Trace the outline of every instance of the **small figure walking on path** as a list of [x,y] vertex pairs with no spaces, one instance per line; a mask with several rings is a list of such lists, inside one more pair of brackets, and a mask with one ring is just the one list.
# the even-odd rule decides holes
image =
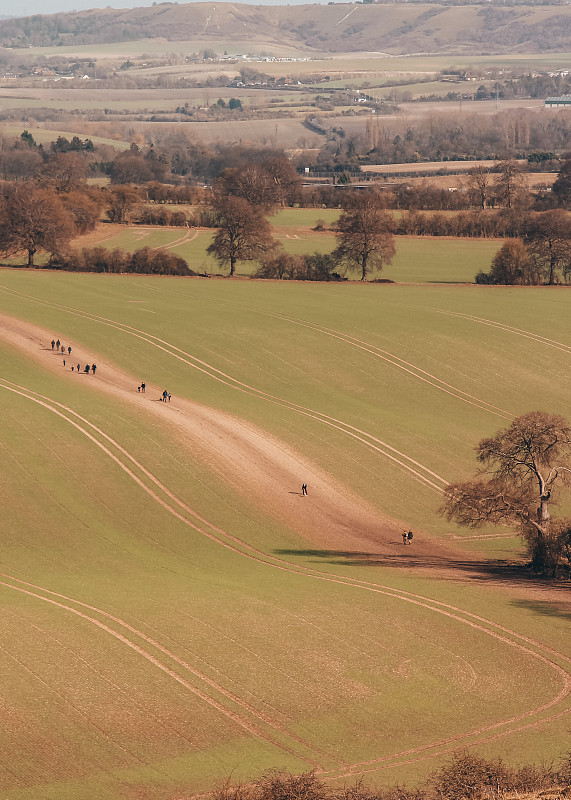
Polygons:
[[167,401],[168,393],[166,389],[163,391],[162,398],[163,402],[165,402]]
[[302,487],[302,496],[307,496],[308,494],[307,488],[307,484],[303,482]]
[[138,389],[139,394],[141,391],[141,387],[140,385],[137,387]]
[[410,545],[412,544],[413,534],[414,533],[410,530],[409,529],[407,536],[409,546]]
[[79,373],[81,369],[79,362],[77,365],[77,372]]
[[53,351],[54,350],[55,344],[55,340],[52,339],[51,343],[51,347]]
[[96,371],[97,366],[95,365],[97,364],[92,364],[91,370],[92,368],[92,374],[94,375]]
[[168,393],[168,401],[170,404],[171,400],[171,395],[172,394]]
[[63,366],[67,365],[66,364],[66,360],[64,358],[63,360]]
[[141,390],[144,394],[146,389],[146,384],[147,383],[143,382],[141,384]]
[[61,349],[62,356],[65,352],[65,348],[62,344]]
[[90,366],[91,365],[87,364],[84,369],[84,372],[87,374],[89,374],[90,370]]
[[403,545],[406,546],[407,544],[407,532],[405,531],[403,531],[402,536],[403,541]]
[[72,364],[71,369],[72,373],[74,371],[74,367]]
[[71,354],[72,349],[71,346],[68,346],[68,355],[72,355]]

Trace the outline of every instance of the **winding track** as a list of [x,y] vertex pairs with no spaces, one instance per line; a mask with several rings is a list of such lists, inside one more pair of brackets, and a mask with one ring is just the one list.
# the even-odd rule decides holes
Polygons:
[[[103,431],[67,406],[2,378],[0,387],[38,404],[65,420],[97,446],[144,491],[170,513],[197,532],[240,555],[256,561],[266,566],[288,571],[306,577],[377,593],[419,606],[467,625],[550,666],[560,678],[560,690],[551,700],[529,711],[472,731],[376,759],[318,771],[326,778],[336,778],[414,762],[450,752],[460,743],[473,744],[486,742],[540,724],[571,712],[571,707],[545,714],[568,698],[571,691],[570,658],[538,642],[455,606],[373,582],[333,576],[320,570],[297,565],[264,553],[207,521],[176,496],[130,454]],[[288,732],[272,718],[260,712],[193,668],[158,642],[119,618],[99,608],[4,573],[1,585],[57,606],[90,622],[117,639],[247,731],[300,758],[299,745],[313,753],[313,758],[305,757],[314,767],[317,748]],[[148,650],[148,646],[168,657],[185,670],[240,708],[240,713],[235,712],[189,682]],[[92,615],[100,615],[146,643],[144,647]],[[259,729],[261,724],[284,734],[299,746],[296,750],[275,736]],[[245,711],[256,719],[256,726],[243,715]],[[150,488],[141,476],[151,483]],[[566,664],[566,670],[557,661]]]
[[216,381],[236,390],[290,410],[296,413],[316,420],[347,435],[396,464],[411,475],[413,479],[439,494],[449,481],[416,460],[382,440],[360,428],[306,406],[285,400],[239,380],[167,341],[145,331],[104,317],[8,289],[0,285],[0,290],[87,319],[91,320],[131,335],[163,351],[172,357],[205,374]]

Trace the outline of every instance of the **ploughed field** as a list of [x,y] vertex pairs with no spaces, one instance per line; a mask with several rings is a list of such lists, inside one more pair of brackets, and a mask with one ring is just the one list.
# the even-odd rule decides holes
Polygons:
[[[428,267],[423,285],[312,284],[69,274],[5,269],[0,272],[0,405],[3,418],[0,469],[3,488],[1,598],[2,798],[186,798],[226,781],[248,780],[273,767],[303,772],[314,768],[328,780],[390,784],[422,778],[462,745],[518,763],[564,756],[571,700],[571,647],[568,631],[568,601],[561,586],[541,584],[499,566],[523,558],[520,540],[511,529],[459,530],[438,516],[442,487],[475,471],[473,445],[528,410],[569,414],[569,293],[563,289],[436,285]],[[52,336],[73,349],[66,361],[50,347]],[[414,530],[413,546],[402,546],[402,529]],[[96,375],[82,371],[86,363],[97,363]],[[165,387],[172,401],[158,400]]]

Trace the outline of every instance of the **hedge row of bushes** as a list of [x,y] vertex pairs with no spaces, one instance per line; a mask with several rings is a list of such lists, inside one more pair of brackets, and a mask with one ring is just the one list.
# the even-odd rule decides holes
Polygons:
[[109,250],[102,247],[94,247],[55,256],[49,261],[49,267],[66,271],[70,271],[120,274],[124,273],[190,276],[198,274],[189,269],[184,259],[165,250],[152,250],[148,247],[129,253],[119,249]]
[[498,800],[509,795],[521,796],[550,790],[551,797],[564,797],[568,795],[571,784],[571,758],[556,768],[552,766],[528,766],[520,768],[508,767],[501,759],[487,760],[465,751],[455,755],[450,763],[431,775],[425,784],[416,789],[399,786],[387,789],[372,789],[359,780],[355,784],[341,788],[334,788],[327,785],[313,772],[297,775],[275,772],[271,772],[253,784],[241,785],[224,784],[213,793],[213,800]]

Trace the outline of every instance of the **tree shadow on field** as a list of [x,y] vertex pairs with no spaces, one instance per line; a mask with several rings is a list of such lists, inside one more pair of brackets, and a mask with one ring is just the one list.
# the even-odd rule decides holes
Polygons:
[[353,567],[372,566],[382,567],[435,569],[452,568],[469,570],[490,569],[491,563],[451,557],[443,555],[430,555],[414,552],[414,545],[405,547],[401,544],[394,543],[394,553],[335,550],[309,549],[277,549],[273,551],[275,555],[297,557],[310,560],[314,563],[323,563]]
[[571,599],[565,602],[559,599],[552,601],[545,601],[517,600],[512,603],[515,607],[530,611],[539,616],[544,616],[554,618],[559,618],[567,621],[571,621]]
[[[556,587],[570,589],[571,585],[569,581],[555,581],[533,573],[525,563],[498,559],[485,560],[464,558],[455,553],[436,553],[414,552],[414,545],[405,547],[396,542],[392,544],[394,553],[315,549],[275,549],[273,554],[307,560],[311,563],[350,567],[376,567],[391,568],[409,571],[416,570],[436,573],[439,580],[448,580],[493,581],[499,584],[517,584],[545,588]],[[538,609],[543,607],[543,603],[538,603]],[[568,609],[571,615],[571,599]],[[547,607],[552,607],[548,602]]]

